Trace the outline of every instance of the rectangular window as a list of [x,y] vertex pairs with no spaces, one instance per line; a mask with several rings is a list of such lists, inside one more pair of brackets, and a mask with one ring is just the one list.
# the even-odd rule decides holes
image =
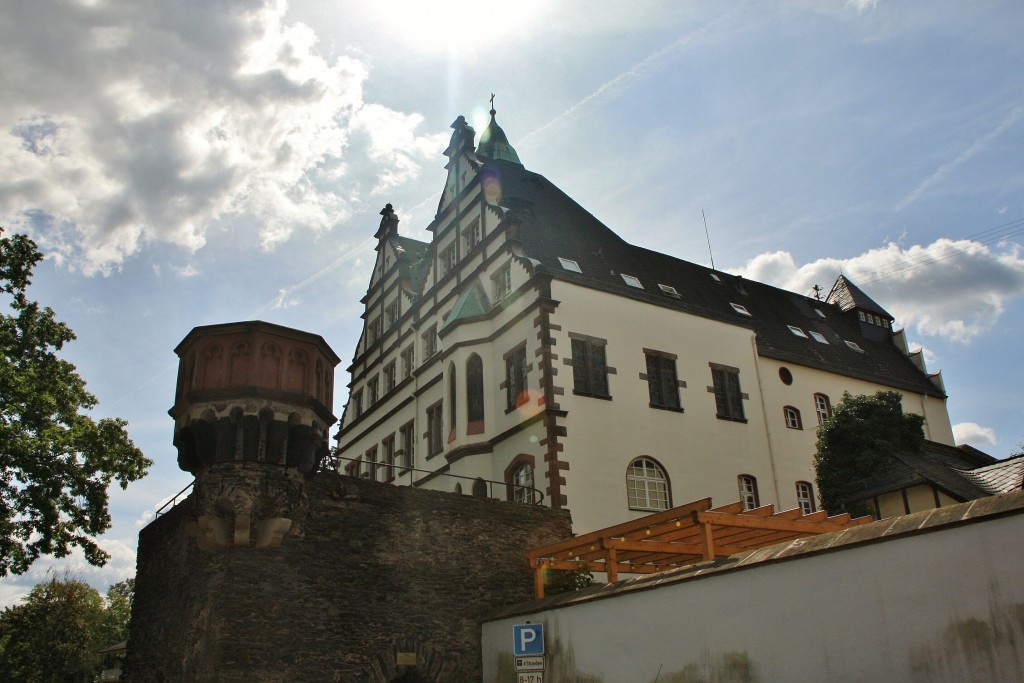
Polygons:
[[353,392],[351,399],[351,403],[354,416],[357,418],[361,416],[363,412],[362,391],[361,389]]
[[345,471],[346,475],[354,477],[360,477],[361,462],[361,458],[357,458],[350,461],[345,465]]
[[825,344],[829,344],[828,340],[820,333],[809,329],[809,333],[814,340],[820,343]]
[[395,453],[395,436],[392,434],[384,438],[382,442],[381,473],[380,481],[389,482],[394,479]]
[[399,431],[401,451],[402,449],[401,466],[407,468],[412,468],[415,464],[415,441],[416,443],[414,422],[409,422],[401,427]]
[[385,366],[383,371],[384,377],[384,388],[385,394],[390,393],[395,388],[396,380],[396,361],[392,361]]
[[784,411],[785,421],[787,428],[801,430],[802,426],[801,416],[799,410],[791,406],[785,406]]
[[561,257],[558,257],[560,264],[564,269],[569,271],[579,273],[583,273],[577,261]]
[[506,373],[506,387],[507,409],[512,410],[528,401],[528,376],[525,344],[509,354],[505,357]]
[[746,307],[740,304],[734,303],[730,303],[731,307],[738,313],[742,315],[750,317],[751,314]]
[[815,513],[816,509],[814,499],[813,488],[811,484],[807,482],[796,482],[796,489],[798,505],[804,515]]
[[620,274],[622,279],[627,285],[631,287],[640,289],[644,289],[643,285],[638,278],[632,275]]
[[365,455],[366,459],[366,469],[365,476],[374,481],[377,481],[377,447],[375,446],[367,450]]
[[436,324],[430,326],[426,332],[422,335],[424,354],[424,363],[427,360],[437,352],[437,329]]
[[387,328],[389,328],[396,324],[398,319],[399,311],[398,301],[396,299],[385,306],[385,324]]
[[442,276],[446,275],[454,269],[457,261],[457,257],[456,244],[453,243],[442,251],[440,257],[440,267]]
[[571,345],[574,386],[574,392],[603,397],[609,396],[609,389],[607,377],[608,371],[606,361],[605,342],[593,339],[571,339]]
[[815,408],[819,425],[821,425],[831,417],[831,409],[829,397],[823,394],[818,393],[814,395]]
[[427,409],[427,427],[428,455],[432,456],[442,452],[444,444],[443,435],[443,405],[441,401]]
[[473,249],[479,244],[481,236],[480,223],[480,219],[476,218],[470,223],[464,231],[464,236],[466,248],[466,254]]
[[411,345],[401,352],[402,368],[402,378],[404,379],[410,377],[415,366],[415,357],[414,346]]
[[368,322],[367,327],[367,334],[368,344],[372,345],[374,343],[379,339],[382,333],[381,320],[379,317],[375,317]]
[[646,367],[646,377],[648,384],[650,405],[674,409],[680,408],[675,356],[654,351],[645,351]]
[[379,376],[375,376],[367,382],[367,389],[368,407],[372,406],[377,403],[379,396]]
[[658,286],[663,293],[674,298],[681,298],[681,296],[677,289],[673,286],[668,285],[664,284],[659,284]]
[[744,510],[751,510],[759,507],[759,497],[757,483],[755,477],[747,475],[742,475],[738,477],[738,484],[740,497]]
[[724,419],[739,420],[745,420],[742,401],[743,397],[738,376],[739,370],[722,366],[711,365],[713,381],[713,391],[715,395],[717,416]]
[[492,285],[493,303],[496,305],[502,302],[507,295],[511,293],[512,287],[510,263],[506,263],[498,269],[498,270],[492,277]]

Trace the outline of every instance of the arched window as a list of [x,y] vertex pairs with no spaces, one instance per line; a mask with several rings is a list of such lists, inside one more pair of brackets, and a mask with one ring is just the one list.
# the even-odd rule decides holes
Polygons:
[[454,433],[456,428],[457,404],[456,398],[457,394],[457,382],[456,371],[454,363],[450,363],[448,368],[449,376],[449,397],[450,433],[449,440],[454,437]]
[[740,497],[744,510],[750,510],[759,507],[759,498],[756,478],[749,475],[741,475],[737,478]]
[[472,492],[473,497],[488,497],[487,485],[485,481],[481,478],[477,478],[473,483]]
[[512,501],[519,503],[532,503],[534,490],[534,468],[532,463],[523,463],[514,470],[512,477]]
[[459,494],[461,495],[463,492],[461,483],[456,483],[454,489],[454,493]]
[[535,465],[535,460],[533,456],[528,454],[520,454],[513,459],[505,470],[504,475],[507,491],[508,500],[521,503],[534,503],[536,494],[534,481]]
[[831,410],[830,401],[828,396],[817,392],[814,396],[815,408],[819,425],[822,424],[831,416]]
[[635,459],[628,465],[626,478],[628,505],[631,510],[664,510],[670,508],[670,495],[668,478],[663,468],[651,458],[641,457]]
[[798,409],[792,406],[784,406],[784,415],[787,428],[794,429],[802,429],[802,422],[800,412]]
[[467,418],[467,434],[474,434],[483,432],[484,412],[483,366],[481,358],[476,354],[472,354],[467,361],[466,372]]
[[814,497],[813,487],[811,483],[804,481],[798,481],[796,484],[797,502],[802,514],[810,514],[816,511],[816,507]]

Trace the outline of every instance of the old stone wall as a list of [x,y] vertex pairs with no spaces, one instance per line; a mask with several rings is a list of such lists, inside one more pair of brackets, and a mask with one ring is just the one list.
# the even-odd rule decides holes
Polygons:
[[497,607],[531,599],[532,579],[523,557],[524,550],[571,536],[568,512],[439,492],[384,485],[325,472],[306,481],[304,493],[309,506],[300,510],[282,544],[270,548],[236,547],[200,549],[188,530],[202,506],[197,493],[146,527],[140,535],[135,601],[124,680],[140,683],[161,681],[274,682],[281,681],[350,682],[405,680],[464,682],[482,680],[480,636],[481,615]]

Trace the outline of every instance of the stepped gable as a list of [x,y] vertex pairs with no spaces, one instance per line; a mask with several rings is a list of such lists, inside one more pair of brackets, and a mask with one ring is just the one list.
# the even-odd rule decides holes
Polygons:
[[[883,338],[865,337],[855,316],[844,314],[842,307],[629,244],[544,177],[509,162],[489,161],[485,165],[501,179],[502,203],[521,224],[518,234],[525,254],[553,277],[684,312],[756,330],[758,350],[762,356],[797,365],[812,367],[935,397],[945,398],[945,393],[890,340],[887,330]],[[792,334],[789,325],[821,334],[829,344]],[[559,257],[576,261],[583,273],[575,273],[560,266]],[[643,290],[624,284],[621,274],[634,275],[643,285]],[[676,288],[678,298],[660,290],[659,283]],[[749,317],[734,311],[733,302],[749,310]],[[844,343],[849,340],[864,350],[859,352]],[[880,306],[873,306],[890,318]]]

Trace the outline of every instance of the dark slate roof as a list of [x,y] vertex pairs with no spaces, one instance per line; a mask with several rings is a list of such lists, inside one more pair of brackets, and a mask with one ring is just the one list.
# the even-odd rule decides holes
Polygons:
[[[855,313],[844,313],[840,307],[629,244],[545,178],[516,164],[488,161],[481,173],[496,175],[502,187],[501,203],[512,219],[522,221],[519,235],[525,254],[553,277],[708,318],[756,329],[759,354],[789,363],[821,369],[900,389],[941,397],[946,395],[888,339],[870,339],[864,336]],[[821,334],[829,344],[794,335],[787,326],[792,325]],[[562,267],[559,257],[577,261],[583,273],[574,273]],[[634,275],[643,285],[643,290],[627,285],[621,275]],[[662,291],[658,284],[674,287],[679,293],[678,299]],[[733,310],[732,302],[744,307],[752,314],[748,317]],[[843,342],[852,340],[865,351],[861,354]],[[814,311],[823,311],[824,319]]]
[[853,495],[848,496],[849,500],[865,500],[881,494],[923,484],[932,484],[961,501],[970,500],[1013,489],[995,490],[985,483],[985,475],[976,476],[971,473],[998,466],[1002,463],[976,449],[950,446],[930,441],[925,441],[920,452],[902,452],[893,454],[898,466],[864,481]]
[[992,494],[1003,493],[1021,489],[1024,484],[1024,455],[1019,455],[989,465],[962,472],[963,476]]
[[399,273],[401,278],[407,280],[412,284],[414,291],[421,292],[424,279],[427,273],[431,254],[431,245],[411,238],[396,235],[389,238],[392,242],[396,252],[399,265]]
[[840,275],[825,300],[838,304],[845,311],[855,308],[875,313],[892,321],[893,317],[844,275]]

